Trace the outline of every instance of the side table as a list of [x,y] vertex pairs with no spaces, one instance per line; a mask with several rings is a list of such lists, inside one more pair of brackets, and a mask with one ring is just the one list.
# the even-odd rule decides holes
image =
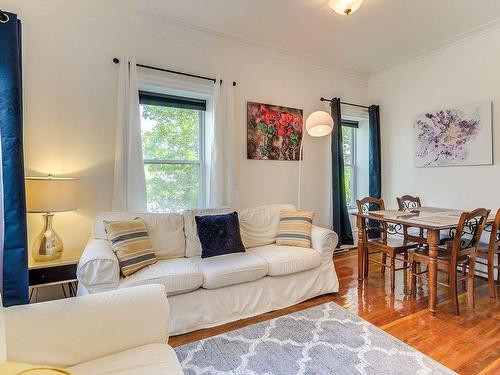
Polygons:
[[[71,297],[76,296],[77,282],[76,272],[78,263],[82,254],[82,250],[63,250],[61,258],[42,262],[35,262],[31,255],[29,258],[29,274],[30,302],[31,302],[34,292],[38,287],[53,285],[61,285],[65,299],[68,295]],[[67,286],[68,292],[65,290]]]

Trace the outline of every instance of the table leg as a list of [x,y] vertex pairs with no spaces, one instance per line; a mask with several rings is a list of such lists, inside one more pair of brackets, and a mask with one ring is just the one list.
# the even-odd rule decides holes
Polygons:
[[365,251],[364,246],[365,248],[364,239],[364,224],[363,226],[364,219],[357,217],[358,239],[358,283],[363,283],[364,275],[364,270],[365,266],[364,265],[365,262],[364,257]]
[[429,228],[428,233],[429,257],[430,257],[429,264],[428,274],[429,292],[429,304],[428,306],[429,314],[434,317],[436,316],[436,310],[437,288],[437,262],[438,248],[440,240],[440,234],[439,230],[430,230]]

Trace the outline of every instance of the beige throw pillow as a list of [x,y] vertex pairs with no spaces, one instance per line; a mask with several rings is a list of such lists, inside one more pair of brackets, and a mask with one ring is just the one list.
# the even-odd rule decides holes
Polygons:
[[151,241],[149,237],[146,225],[142,219],[137,218],[133,220],[104,222],[105,229],[113,251],[118,259],[122,275],[127,276],[149,265],[158,262],[153,250]]
[[286,210],[280,212],[280,219],[276,242],[277,245],[286,246],[294,246],[307,248],[311,248],[311,240],[312,224],[314,215],[314,211],[284,211]]

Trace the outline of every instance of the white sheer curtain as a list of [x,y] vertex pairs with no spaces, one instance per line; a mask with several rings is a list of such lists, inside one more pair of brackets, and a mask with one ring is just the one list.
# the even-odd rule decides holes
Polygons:
[[235,187],[234,182],[236,150],[235,145],[234,97],[234,88],[232,79],[217,77],[213,88],[212,101],[212,126],[207,127],[207,207],[234,206],[234,197]]
[[137,69],[135,59],[129,59],[121,56],[119,65],[118,84],[117,113],[114,178],[112,206],[112,211],[126,211],[145,212],[147,208],[145,178],[142,149],[140,113],[138,91]]

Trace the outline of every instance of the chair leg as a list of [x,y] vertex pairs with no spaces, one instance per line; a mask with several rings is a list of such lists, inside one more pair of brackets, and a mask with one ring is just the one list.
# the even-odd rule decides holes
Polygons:
[[382,255],[382,261],[383,265],[381,265],[381,274],[383,275],[385,274],[386,264],[387,255],[388,254],[384,253]]
[[394,292],[395,286],[395,258],[391,258],[390,263],[391,263],[390,266],[391,275],[390,273],[391,288],[391,292]]
[[469,262],[469,272],[467,276],[467,299],[468,305],[469,307],[475,309],[474,292],[475,268],[475,259],[471,258]]
[[369,254],[368,249],[365,250],[364,263],[364,278],[366,279],[368,278],[369,264]]
[[465,278],[467,274],[466,270],[467,268],[467,267],[464,263],[462,266],[462,278],[464,278],[462,282],[462,286],[463,290],[466,290],[466,282],[467,280]]
[[450,269],[449,280],[450,289],[452,304],[453,302],[453,308],[455,315],[459,315],[460,314],[459,309],[458,299],[457,286],[457,270],[455,269]]
[[415,281],[416,278],[414,274],[416,269],[416,264],[417,263],[413,262],[410,264],[408,278],[409,289],[408,293],[411,299],[411,297],[413,297],[416,288]]

